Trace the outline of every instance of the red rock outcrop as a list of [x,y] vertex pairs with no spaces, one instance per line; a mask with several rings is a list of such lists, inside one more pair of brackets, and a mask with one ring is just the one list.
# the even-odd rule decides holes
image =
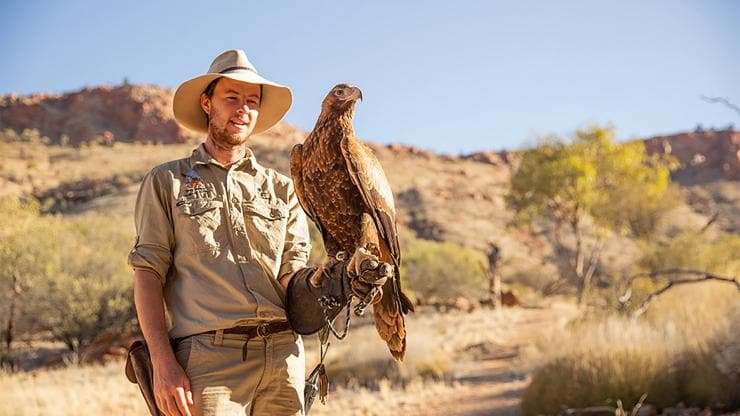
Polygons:
[[0,97],[0,128],[21,131],[27,128],[34,128],[55,143],[64,141],[74,145],[93,140],[101,141],[182,143],[189,140],[192,134],[178,125],[173,118],[171,107],[172,91],[154,86],[140,86],[125,85],[116,87],[106,86],[92,88],[88,87],[76,92],[59,95],[38,94],[21,97],[13,95]]
[[684,185],[700,184],[722,179],[727,180],[740,180],[740,132],[729,129],[725,130],[710,130],[655,137],[645,140],[647,152],[672,155],[680,161],[682,166],[674,174],[674,178]]

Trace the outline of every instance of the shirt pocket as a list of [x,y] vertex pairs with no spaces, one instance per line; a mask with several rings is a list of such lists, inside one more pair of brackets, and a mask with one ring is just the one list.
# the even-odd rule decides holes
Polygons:
[[253,248],[264,254],[270,254],[275,255],[280,252],[284,243],[288,212],[287,205],[281,201],[270,202],[265,200],[259,199],[243,203],[243,209],[248,236]]
[[186,246],[182,247],[187,253],[205,252],[209,252],[214,255],[218,255],[220,251],[220,244],[217,240],[216,235],[217,230],[221,224],[221,209],[223,206],[223,202],[219,200],[203,198],[196,199],[186,199],[182,200],[177,203],[179,225],[181,230],[185,235],[183,239],[178,239],[178,243],[189,242]]

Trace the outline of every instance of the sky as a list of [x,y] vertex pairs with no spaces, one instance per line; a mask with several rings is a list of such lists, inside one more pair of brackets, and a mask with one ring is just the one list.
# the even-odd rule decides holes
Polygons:
[[354,130],[365,141],[411,145],[443,153],[461,154],[484,150],[511,150],[531,146],[541,137],[553,134],[568,138],[577,129],[594,124],[614,126],[620,140],[694,130],[699,125],[708,128],[740,127],[740,115],[723,105],[705,102],[700,96],[724,97],[740,105],[740,1],[465,1],[198,1],[1,1],[0,6],[0,94],[63,93],[103,84],[140,83],[175,88],[182,82],[206,72],[213,58],[226,49],[243,49],[262,76],[293,88],[294,105],[284,120],[304,130],[312,129],[324,97],[335,84],[348,82],[362,87],[364,99],[357,107]]

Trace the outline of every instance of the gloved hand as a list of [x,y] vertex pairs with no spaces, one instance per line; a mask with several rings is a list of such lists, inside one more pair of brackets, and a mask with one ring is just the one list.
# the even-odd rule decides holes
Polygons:
[[[320,330],[326,323],[326,319],[332,320],[354,296],[359,297],[362,309],[371,303],[379,301],[382,296],[382,286],[393,273],[393,266],[378,261],[377,257],[365,252],[355,264],[349,259],[346,252],[339,252],[334,258],[330,258],[321,266],[308,267],[295,272],[288,285],[286,297],[286,314],[291,325],[296,332],[303,335],[310,335]],[[353,256],[353,261],[359,256]]]

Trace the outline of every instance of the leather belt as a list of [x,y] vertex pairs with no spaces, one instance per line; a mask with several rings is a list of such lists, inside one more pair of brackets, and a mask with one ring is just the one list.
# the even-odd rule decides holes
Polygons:
[[[247,347],[248,342],[253,338],[260,337],[264,337],[289,330],[293,330],[287,321],[279,321],[275,322],[263,323],[252,326],[239,326],[223,329],[223,334],[241,334],[247,336],[242,351],[242,355],[243,361],[246,361]],[[217,332],[216,330],[212,330],[191,335],[191,336],[213,334],[214,336]]]

